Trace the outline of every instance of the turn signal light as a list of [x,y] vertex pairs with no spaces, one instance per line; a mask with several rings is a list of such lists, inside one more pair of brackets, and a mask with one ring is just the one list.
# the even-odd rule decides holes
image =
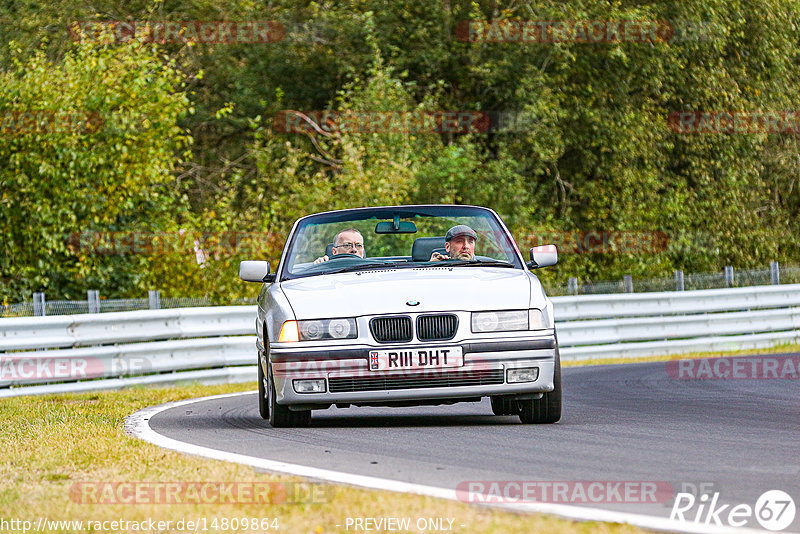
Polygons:
[[298,321],[290,320],[285,322],[284,322],[281,328],[278,339],[279,342],[299,342],[299,332],[297,322]]

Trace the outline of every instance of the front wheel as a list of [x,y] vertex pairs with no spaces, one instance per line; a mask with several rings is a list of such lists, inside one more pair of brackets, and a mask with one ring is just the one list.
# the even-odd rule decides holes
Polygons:
[[520,401],[520,408],[519,416],[522,423],[529,424],[549,424],[558,422],[561,417],[561,376],[560,355],[557,347],[555,353],[553,382],[554,386],[553,391],[544,393],[541,399]]
[[267,363],[262,359],[263,355],[260,350],[257,364],[258,370],[258,403],[259,413],[262,418],[266,420],[269,419],[269,412],[268,385],[266,377],[263,371],[263,366]]
[[300,427],[307,427],[311,419],[311,410],[293,411],[286,406],[278,404],[276,400],[276,391],[271,367],[268,363],[268,395],[269,405],[268,410],[270,426],[277,428]]

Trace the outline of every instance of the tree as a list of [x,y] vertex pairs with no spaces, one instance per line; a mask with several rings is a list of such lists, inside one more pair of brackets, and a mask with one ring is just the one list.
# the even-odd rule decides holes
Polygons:
[[102,233],[166,231],[177,227],[185,207],[172,174],[179,151],[192,140],[175,122],[190,110],[189,98],[181,91],[181,78],[174,65],[164,61],[155,49],[147,46],[81,43],[58,63],[48,60],[42,51],[27,58],[14,60],[14,69],[0,74],[0,115],[4,119],[0,147],[0,275],[3,279],[0,297],[18,299],[38,290],[47,291],[53,297],[82,298],[88,288],[100,289],[109,296],[143,289],[149,283],[147,258],[138,254],[99,253],[95,245],[85,246]]

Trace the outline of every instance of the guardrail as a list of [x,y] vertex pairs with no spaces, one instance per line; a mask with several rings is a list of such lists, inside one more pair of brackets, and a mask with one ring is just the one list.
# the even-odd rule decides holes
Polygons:
[[615,358],[707,351],[721,351],[744,350],[800,341],[800,285],[762,286],[683,292],[673,292],[553,297],[562,357],[566,359]]
[[[140,384],[170,384],[195,381],[214,382],[255,380],[255,306],[226,306],[58,316],[0,319],[0,397],[19,395],[117,388]],[[800,341],[800,284],[678,292],[553,297],[562,359],[611,358],[717,350],[743,350]]]
[[[186,308],[110,313],[0,319],[0,389],[0,397],[17,395],[121,387],[138,384],[175,383],[196,380],[211,382],[229,381],[232,377],[248,381],[253,377],[255,306],[229,306],[220,307]],[[251,366],[250,372],[244,373],[238,366]],[[58,381],[58,386],[37,386]],[[90,379],[115,379],[110,382]]]
[[65,347],[74,347],[171,339],[240,335],[254,332],[256,306],[225,306],[218,307],[184,308],[91,314],[65,315],[49,317],[0,318],[0,351]]

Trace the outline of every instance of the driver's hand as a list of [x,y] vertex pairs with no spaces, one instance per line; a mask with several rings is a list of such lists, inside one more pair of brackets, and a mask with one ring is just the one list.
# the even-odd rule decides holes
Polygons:
[[433,252],[431,257],[429,261],[439,261],[446,260],[450,259],[448,255],[442,254],[437,252]]
[[318,264],[327,261],[329,261],[330,258],[326,255],[316,259],[313,263],[314,264]]

